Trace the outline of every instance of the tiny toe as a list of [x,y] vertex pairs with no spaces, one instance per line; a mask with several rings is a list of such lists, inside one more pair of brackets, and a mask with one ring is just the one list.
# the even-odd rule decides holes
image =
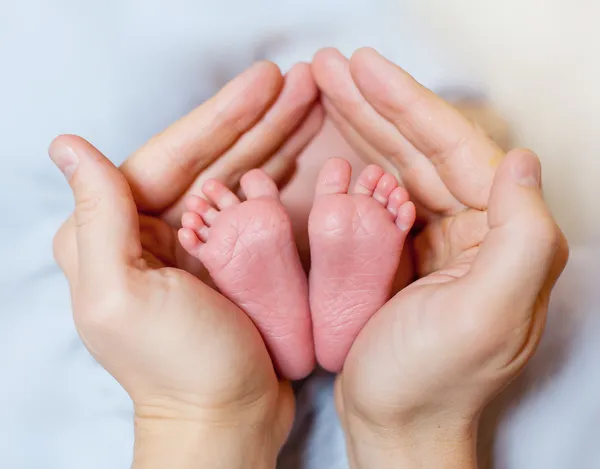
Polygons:
[[204,198],[193,195],[186,199],[186,205],[187,209],[200,215],[205,224],[211,227],[217,217],[219,213],[216,209],[211,206]]
[[316,191],[316,195],[339,194],[343,194],[347,193],[350,184],[351,176],[351,167],[349,162],[341,158],[330,158],[324,165],[320,172],[317,180]]
[[392,175],[386,172],[381,178],[377,184],[377,186],[374,191],[373,198],[385,206],[388,204],[388,201],[391,194],[398,186],[398,180]]
[[185,250],[193,256],[198,257],[199,251],[203,244],[194,231],[188,228],[181,228],[178,232],[178,238],[181,244]]
[[403,232],[408,233],[412,228],[414,224],[416,217],[416,209],[414,204],[410,200],[401,206],[398,211],[398,215],[396,219],[396,226]]
[[186,228],[195,230],[204,224],[201,218],[197,213],[193,212],[184,212],[182,215],[182,219],[181,223],[183,228]]
[[185,212],[182,216],[182,226],[183,228],[192,230],[202,242],[206,242],[208,238],[209,229],[204,222],[200,215],[194,212]]
[[202,191],[214,205],[221,210],[223,210],[231,206],[239,204],[240,202],[239,198],[223,184],[216,180],[212,179],[205,182]]
[[401,206],[409,200],[409,196],[406,190],[402,187],[396,187],[391,193],[388,198],[388,202],[387,207],[388,211],[395,217],[396,217]]
[[244,193],[247,199],[253,199],[262,197],[279,198],[279,190],[273,180],[269,177],[260,169],[253,169],[242,176],[240,182],[240,186]]
[[377,186],[379,181],[385,173],[382,168],[376,165],[369,165],[362,171],[358,178],[353,191],[356,194],[361,194],[369,196],[372,196]]

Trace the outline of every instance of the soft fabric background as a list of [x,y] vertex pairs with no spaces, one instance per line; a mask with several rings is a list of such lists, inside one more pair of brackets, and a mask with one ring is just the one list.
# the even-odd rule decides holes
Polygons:
[[516,144],[530,147],[537,151],[543,160],[546,196],[572,243],[591,241],[600,236],[600,210],[597,206],[600,196],[600,61],[598,54],[600,41],[600,3],[593,0],[451,0],[382,0],[397,16],[404,15],[409,7],[421,32],[443,50],[480,79],[488,95],[513,128]]

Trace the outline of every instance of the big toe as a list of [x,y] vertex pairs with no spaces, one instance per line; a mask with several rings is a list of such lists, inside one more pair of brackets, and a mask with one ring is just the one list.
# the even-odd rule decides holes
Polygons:
[[317,178],[316,191],[316,195],[338,194],[347,193],[350,184],[352,171],[350,163],[346,160],[341,158],[330,158],[324,165]]

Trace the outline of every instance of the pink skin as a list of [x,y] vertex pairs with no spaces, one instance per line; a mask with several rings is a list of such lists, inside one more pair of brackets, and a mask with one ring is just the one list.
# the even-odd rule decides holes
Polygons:
[[279,192],[274,182],[260,170],[252,170],[243,176],[239,184],[247,198],[244,203],[224,185],[214,180],[207,181],[202,188],[208,200],[192,195],[186,201],[188,211],[183,214],[179,239],[184,248],[203,263],[220,291],[249,315],[262,335],[279,374],[287,379],[302,379],[313,370],[315,362],[308,297],[307,279],[300,262],[289,218],[279,199]]
[[362,171],[350,195],[351,166],[345,159],[333,158],[325,164],[318,178],[315,201],[309,219],[309,231],[311,255],[311,269],[309,278],[310,300],[316,356],[321,366],[332,372],[339,372],[354,341],[362,328],[374,313],[382,307],[389,299],[406,237],[415,222],[415,208],[404,188],[398,186],[396,178],[375,165],[370,165]]

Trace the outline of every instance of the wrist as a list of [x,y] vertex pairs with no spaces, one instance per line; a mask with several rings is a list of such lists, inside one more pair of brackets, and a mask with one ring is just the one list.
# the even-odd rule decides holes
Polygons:
[[353,469],[471,469],[477,468],[476,455],[476,444],[477,422],[449,422],[442,419],[438,421],[430,420],[387,428],[375,427],[351,416],[344,417],[349,457]]
[[261,469],[274,469],[280,445],[275,441],[266,425],[238,423],[203,423],[193,420],[161,420],[135,417],[135,439],[133,469],[199,469],[221,467],[232,469],[256,468]]
[[180,400],[151,399],[135,405],[135,441],[133,469],[199,469],[221,467],[232,469],[255,468],[260,469],[273,469],[280,449],[284,442],[290,429],[293,417],[293,404],[291,392],[281,394],[279,403],[258,401],[252,404],[226,406],[218,408],[206,407]]

